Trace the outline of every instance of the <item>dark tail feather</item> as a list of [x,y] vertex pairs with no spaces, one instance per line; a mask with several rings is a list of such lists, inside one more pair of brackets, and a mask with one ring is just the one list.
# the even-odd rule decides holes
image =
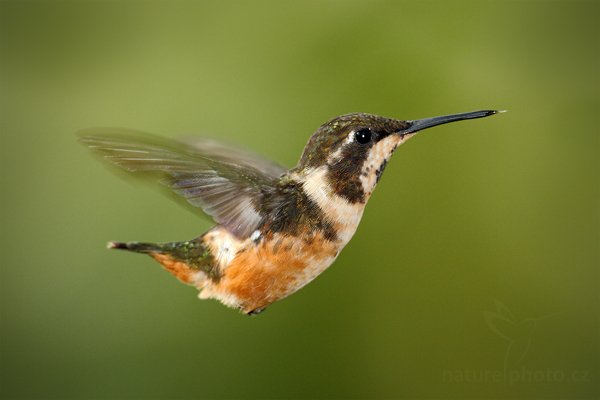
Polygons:
[[154,243],[126,242],[112,242],[112,241],[108,243],[107,248],[112,249],[119,249],[126,250],[139,253],[145,253],[162,252],[164,249],[163,245]]
[[[147,254],[153,257],[169,271],[185,281],[186,280],[177,275],[176,270],[173,270],[173,262],[165,264],[165,260],[169,261],[181,261],[186,268],[196,271],[201,270],[214,280],[220,278],[220,270],[215,268],[215,262],[211,252],[202,242],[202,237],[188,241],[164,243],[123,242],[109,242],[107,246],[110,249],[118,249]],[[156,256],[159,255],[167,255],[167,259]]]

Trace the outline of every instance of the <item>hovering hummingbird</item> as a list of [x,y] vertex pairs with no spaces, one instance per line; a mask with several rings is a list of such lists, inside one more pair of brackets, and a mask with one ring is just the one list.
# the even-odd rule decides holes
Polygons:
[[396,148],[421,130],[446,123],[490,116],[500,111],[484,110],[431,118],[403,121],[369,114],[357,113],[338,116],[319,127],[309,140],[296,167],[288,169],[249,152],[206,140],[178,141],[136,131],[105,128],[91,129],[81,133],[81,142],[110,162],[136,175],[157,180],[195,207],[212,217],[217,225],[198,237],[188,241],[166,243],[110,242],[107,247],[148,254],[181,281],[197,288],[201,299],[214,298],[247,314],[257,314],[274,302],[292,294],[310,282],[331,265],[356,231],[365,207],[390,157]]

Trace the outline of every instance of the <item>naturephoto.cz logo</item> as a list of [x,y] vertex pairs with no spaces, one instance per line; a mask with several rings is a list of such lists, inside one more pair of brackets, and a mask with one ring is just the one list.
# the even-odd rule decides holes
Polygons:
[[483,318],[489,329],[505,342],[506,347],[502,361],[503,369],[467,369],[443,370],[443,382],[461,384],[468,383],[500,383],[512,385],[523,383],[533,383],[590,382],[590,370],[571,370],[567,371],[560,369],[534,369],[526,368],[523,363],[532,345],[532,340],[538,327],[546,320],[555,315],[546,315],[538,317],[517,318],[505,305],[498,300],[494,300],[495,311],[484,311]]

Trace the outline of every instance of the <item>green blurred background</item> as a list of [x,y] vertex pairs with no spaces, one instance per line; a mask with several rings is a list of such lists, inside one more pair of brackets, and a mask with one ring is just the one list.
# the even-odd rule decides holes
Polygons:
[[[5,2],[0,2],[1,246],[1,396],[11,398],[598,398],[599,390],[599,81],[599,7],[596,1],[367,2],[339,1],[317,2]],[[225,138],[291,166],[296,162],[309,135],[325,120],[343,113],[363,111],[407,120],[484,108],[510,109],[508,114],[428,130],[398,150],[368,206],[355,237],[330,270],[296,294],[252,319],[213,301],[198,301],[194,289],[179,284],[148,257],[105,250],[107,240],[189,240],[212,225],[177,205],[152,188],[117,178],[75,141],[75,131],[92,126],[124,126],[172,136],[194,133]]]

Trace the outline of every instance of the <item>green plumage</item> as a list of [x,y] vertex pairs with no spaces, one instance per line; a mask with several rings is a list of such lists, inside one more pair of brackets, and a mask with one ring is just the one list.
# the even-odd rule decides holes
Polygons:
[[129,251],[148,254],[152,253],[167,254],[175,260],[183,262],[191,268],[205,272],[211,279],[216,280],[220,278],[219,272],[214,268],[215,262],[214,258],[209,249],[201,241],[201,237],[187,241],[166,243],[120,242],[109,242],[109,248],[128,250]]

